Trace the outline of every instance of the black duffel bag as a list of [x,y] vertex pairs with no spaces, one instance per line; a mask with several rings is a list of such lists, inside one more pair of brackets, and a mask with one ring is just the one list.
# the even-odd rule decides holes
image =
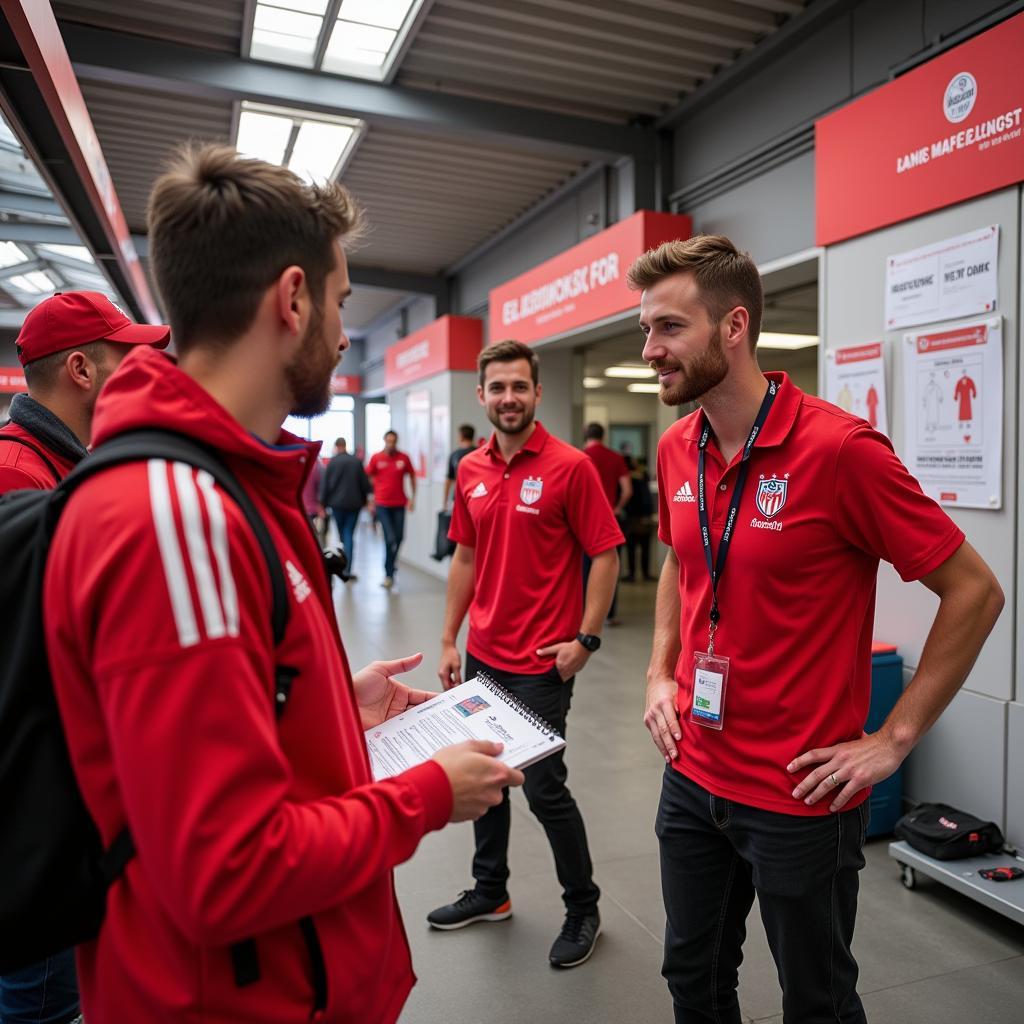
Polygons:
[[439,561],[454,554],[456,543],[448,539],[448,532],[450,528],[452,516],[448,511],[442,511],[438,513],[438,518],[434,551],[430,554],[434,560]]
[[933,803],[922,803],[898,820],[895,827],[895,834],[915,849],[938,860],[947,861],[977,856],[1000,851],[1004,845],[1004,837],[997,825],[945,804]]

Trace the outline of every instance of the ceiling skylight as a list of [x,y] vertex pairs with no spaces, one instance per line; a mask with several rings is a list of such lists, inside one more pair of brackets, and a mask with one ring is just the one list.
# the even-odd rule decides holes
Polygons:
[[90,251],[84,246],[57,244],[39,244],[35,248],[44,253],[57,255],[77,260],[91,265],[93,261]]
[[401,54],[425,0],[342,0],[340,5],[323,0],[257,0],[254,10],[249,57],[380,81],[387,79]]
[[0,268],[6,268],[23,263],[28,262],[29,258],[17,245],[9,241],[0,242]]
[[42,271],[33,271],[26,274],[13,276],[6,279],[9,284],[26,293],[39,295],[51,293],[55,287],[55,283],[48,274]]
[[364,123],[356,119],[336,117],[309,112],[268,107],[243,101],[240,113],[236,145],[240,153],[273,163],[286,166],[308,182],[322,183],[336,178],[363,131]]

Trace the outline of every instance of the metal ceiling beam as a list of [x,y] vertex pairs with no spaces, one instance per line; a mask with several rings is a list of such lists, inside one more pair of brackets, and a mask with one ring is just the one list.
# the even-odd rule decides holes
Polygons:
[[42,216],[58,218],[66,222],[67,218],[63,208],[51,197],[12,191],[7,189],[0,189],[0,211],[11,212],[27,216]]
[[107,276],[138,318],[155,321],[158,315],[150,290],[130,243],[127,226],[87,110],[50,5],[28,0],[5,0],[0,7],[0,105],[16,135],[53,194],[64,202],[69,218],[98,260],[103,260]]
[[479,138],[514,139],[569,154],[654,158],[655,141],[653,131],[636,126],[625,126],[500,103],[354,79],[285,66],[256,62],[222,53],[63,22],[60,27],[78,79],[230,101],[246,99],[283,106],[362,118],[372,124],[392,124],[435,128]]
[[41,224],[18,222],[6,222],[0,221],[0,241],[10,241],[18,243],[60,244],[75,245],[83,244],[82,240],[72,228],[59,225]]

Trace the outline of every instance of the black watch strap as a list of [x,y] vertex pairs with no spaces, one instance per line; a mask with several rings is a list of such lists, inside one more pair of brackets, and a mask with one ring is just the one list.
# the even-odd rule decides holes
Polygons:
[[580,632],[577,635],[577,641],[587,650],[592,653],[596,652],[600,647],[602,642],[600,636]]

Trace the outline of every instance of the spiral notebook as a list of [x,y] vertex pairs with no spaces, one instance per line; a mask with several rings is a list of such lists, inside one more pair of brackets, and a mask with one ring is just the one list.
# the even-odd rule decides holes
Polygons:
[[504,744],[499,760],[521,769],[563,748],[566,742],[548,723],[533,712],[512,693],[484,674],[478,674],[475,678],[459,685],[422,704],[410,709],[365,733],[373,775],[376,780],[392,777],[429,759],[441,748],[472,739],[496,741]]

